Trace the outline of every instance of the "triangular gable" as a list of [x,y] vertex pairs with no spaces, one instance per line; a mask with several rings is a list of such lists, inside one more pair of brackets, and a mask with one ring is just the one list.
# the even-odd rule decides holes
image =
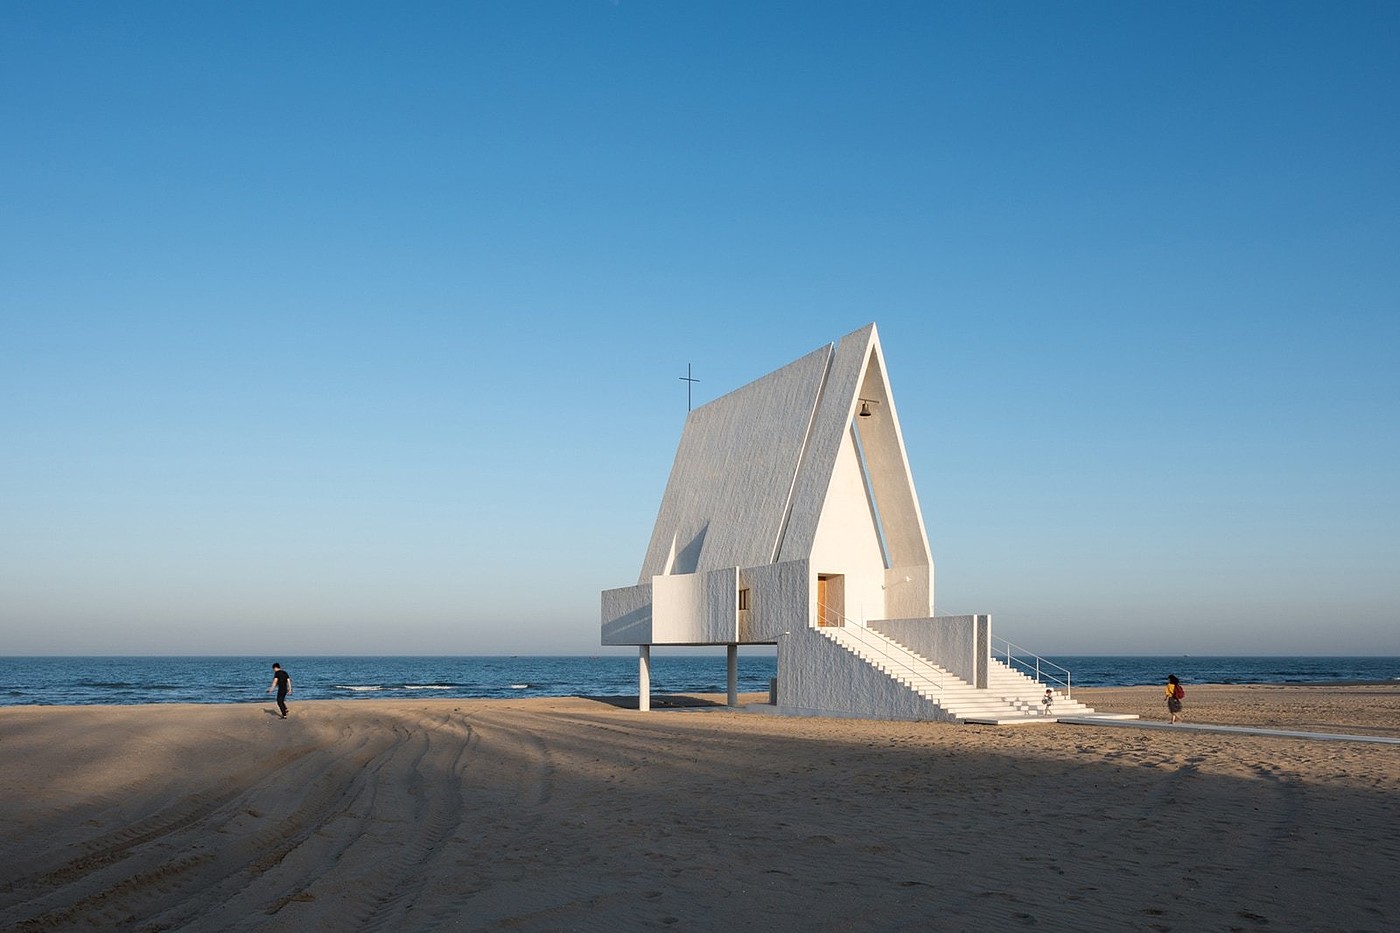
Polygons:
[[898,575],[912,568],[932,566],[931,553],[892,393],[888,382],[882,350],[877,335],[872,335],[872,343],[858,397],[877,401],[872,418],[856,418],[872,490],[882,521],[892,572]]
[[[931,610],[932,561],[875,325],[870,324],[768,375],[689,413],[639,580],[645,584],[654,576],[692,573],[809,558],[842,447],[858,432],[871,500],[883,530],[891,579],[916,583],[898,594],[914,616]],[[864,398],[873,403],[870,419],[856,416]]]
[[[878,513],[889,558],[889,580],[915,584],[894,589],[890,595],[909,614],[922,616],[932,611],[932,559],[876,327],[871,323],[836,342],[826,385],[817,409],[792,499],[791,513],[776,560],[798,560],[811,555],[840,449],[854,431],[859,434],[872,506]],[[857,416],[864,400],[868,400],[873,414],[868,419]]]
[[825,387],[815,413],[802,464],[793,492],[789,520],[777,554],[769,558],[775,560],[801,559],[810,555],[823,505],[827,496],[838,454],[855,411],[864,367],[875,333],[876,326],[872,323],[844,337],[835,344]]

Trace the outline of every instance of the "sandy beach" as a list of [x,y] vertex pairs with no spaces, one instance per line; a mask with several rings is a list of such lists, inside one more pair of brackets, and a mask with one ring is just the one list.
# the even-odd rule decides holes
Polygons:
[[[721,709],[661,705],[647,714],[604,700],[563,698],[489,701],[321,701],[294,703],[285,722],[263,705],[0,708],[0,927],[8,929],[258,930],[1005,930],[1388,930],[1400,926],[1400,746],[1174,730],[1072,726],[997,727],[776,717]],[[1400,736],[1400,686],[1190,687],[1186,721]],[[1160,687],[1078,691],[1092,706],[1164,719]]]

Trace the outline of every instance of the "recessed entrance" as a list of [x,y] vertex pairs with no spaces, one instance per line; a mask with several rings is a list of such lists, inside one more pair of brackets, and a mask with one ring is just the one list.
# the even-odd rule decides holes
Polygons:
[[822,626],[843,626],[845,621],[844,608],[844,575],[836,574],[819,574],[817,580],[817,625]]

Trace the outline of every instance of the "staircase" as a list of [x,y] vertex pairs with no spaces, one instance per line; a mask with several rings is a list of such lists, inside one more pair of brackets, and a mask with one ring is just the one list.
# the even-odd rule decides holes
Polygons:
[[924,699],[934,703],[954,722],[1003,725],[1053,723],[1060,717],[1130,719],[1138,717],[1126,714],[1101,714],[1057,690],[1052,710],[1048,715],[1041,704],[1046,686],[993,658],[989,658],[987,689],[978,688],[903,645],[878,632],[849,621],[845,626],[818,628],[821,634]]

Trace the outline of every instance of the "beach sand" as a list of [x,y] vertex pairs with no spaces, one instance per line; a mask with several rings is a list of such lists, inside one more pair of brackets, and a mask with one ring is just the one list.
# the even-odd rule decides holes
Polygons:
[[[264,705],[0,708],[0,928],[180,930],[1008,930],[1389,930],[1400,925],[1400,746],[1171,730],[1073,726],[993,727],[781,717],[676,704],[641,713],[606,700],[566,698],[488,701],[295,701],[285,722]],[[1400,736],[1400,687],[1187,687],[1186,720]],[[1090,705],[1164,718],[1159,687],[1077,691]]]

